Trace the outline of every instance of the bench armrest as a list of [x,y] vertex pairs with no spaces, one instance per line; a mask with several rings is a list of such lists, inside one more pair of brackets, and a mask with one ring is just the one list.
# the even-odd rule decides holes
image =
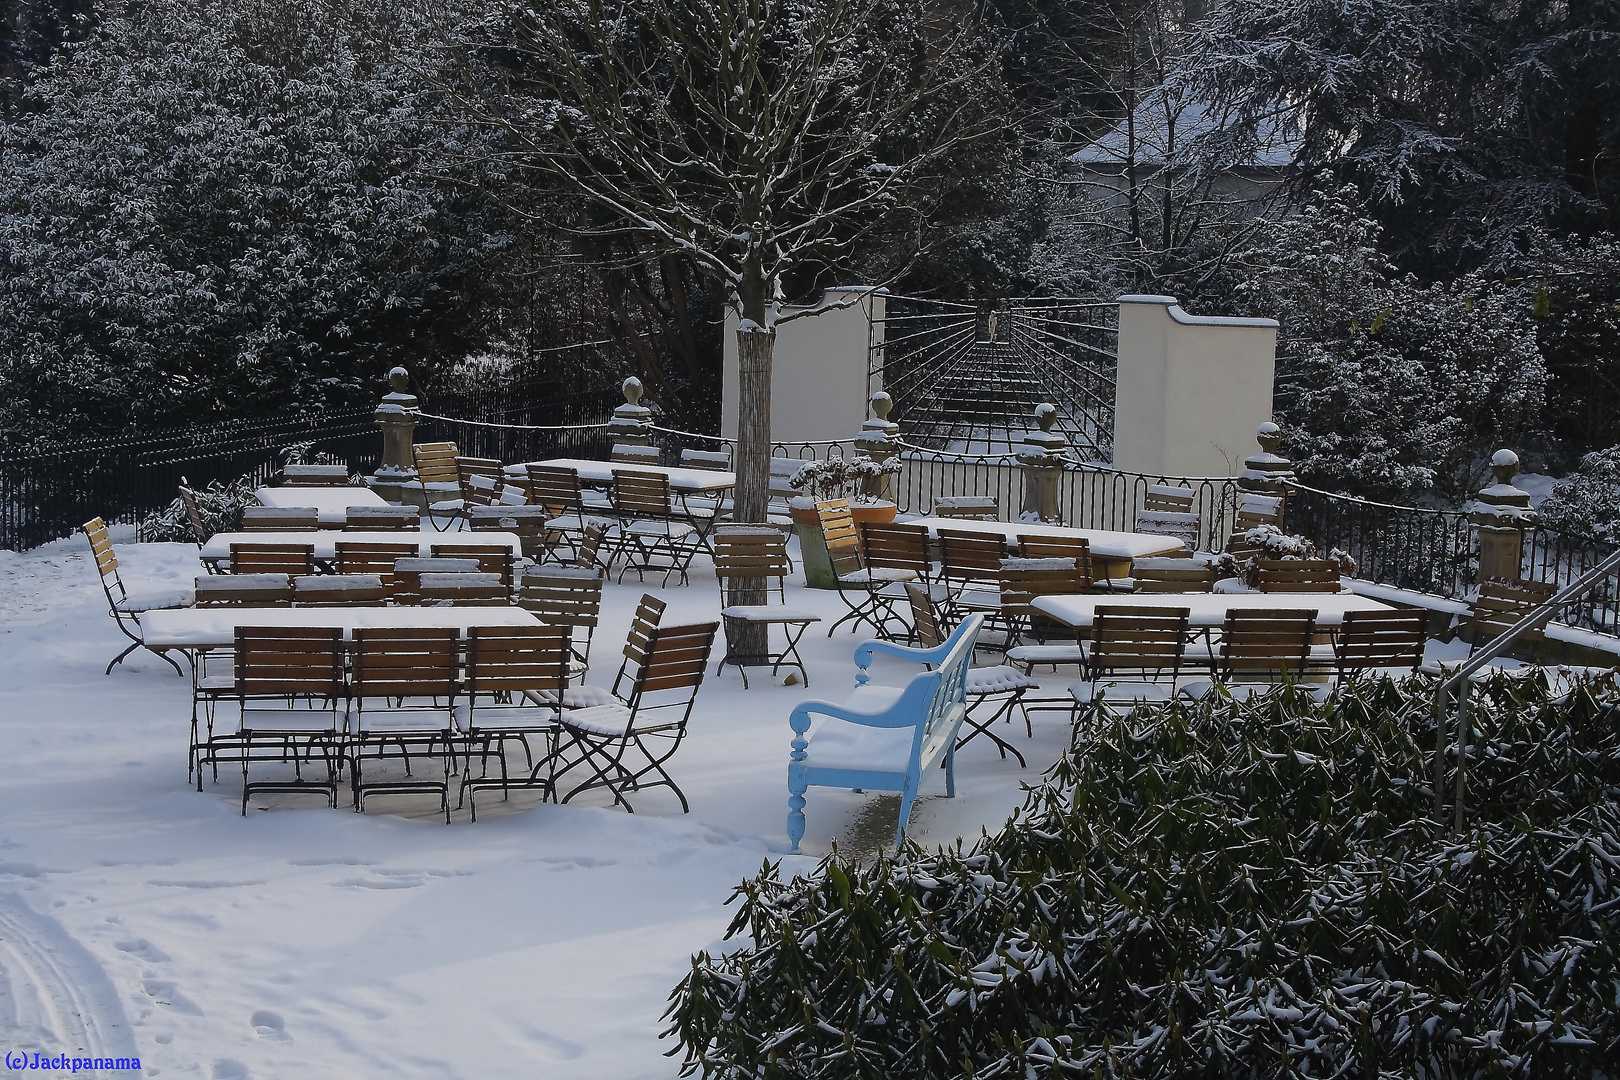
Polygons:
[[870,679],[867,669],[877,653],[936,667],[945,657],[955,642],[949,641],[935,648],[927,649],[901,645],[878,639],[871,639],[857,646],[853,658],[858,670],[856,676],[857,685],[865,685]]
[[895,728],[900,727],[914,727],[927,719],[926,714],[897,709],[894,703],[876,712],[853,708],[847,705],[813,699],[797,704],[788,718],[795,733],[802,735],[807,731],[813,715],[823,715],[869,727]]

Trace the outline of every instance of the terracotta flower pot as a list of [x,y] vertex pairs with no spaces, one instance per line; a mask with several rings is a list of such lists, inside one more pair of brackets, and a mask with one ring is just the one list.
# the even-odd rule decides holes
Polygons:
[[819,526],[819,518],[814,499],[803,496],[796,496],[789,501],[789,515],[795,525]]
[[893,502],[881,501],[876,503],[864,504],[851,504],[851,514],[856,523],[888,524],[893,522],[897,514],[897,507]]

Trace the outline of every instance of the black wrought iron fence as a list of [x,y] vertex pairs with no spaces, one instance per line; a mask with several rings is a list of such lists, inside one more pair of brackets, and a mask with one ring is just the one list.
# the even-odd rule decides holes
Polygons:
[[1466,513],[1391,505],[1334,494],[1298,484],[1290,488],[1284,509],[1287,531],[1310,538],[1324,552],[1336,548],[1346,552],[1358,563],[1357,577],[1368,581],[1450,598],[1464,598],[1477,580],[1478,545]]
[[615,407],[625,400],[617,391],[603,391],[557,397],[541,388],[525,393],[509,390],[440,394],[422,409],[415,432],[416,442],[453,441],[462,455],[497,459],[509,463],[559,457],[599,459],[608,457],[611,440],[605,429]]
[[[1476,531],[1465,512],[1397,506],[1329,493],[1302,485],[1292,485],[1284,507],[1288,531],[1310,538],[1324,551],[1336,548],[1346,551],[1358,563],[1358,579],[1456,600],[1467,600],[1478,581],[1479,555]],[[1571,583],[1614,551],[1614,545],[1541,526],[1526,531],[1520,569],[1520,577],[1563,585]],[[1620,632],[1620,583],[1612,577],[1561,616],[1565,623],[1609,634]]]
[[311,443],[313,451],[330,455],[357,473],[374,470],[381,444],[370,410],[343,410],[204,425],[164,433],[84,441],[0,455],[0,548],[26,550],[67,535],[92,516],[114,523],[130,523],[172,502],[182,475],[195,485],[247,476],[266,481],[280,468],[282,451],[295,443]]
[[[1526,533],[1521,565],[1521,576],[1566,586],[1601,562],[1615,550],[1615,545],[1590,538],[1542,527]],[[1612,575],[1587,593],[1580,602],[1566,609],[1559,619],[1565,623],[1611,635],[1620,633],[1620,580]]]

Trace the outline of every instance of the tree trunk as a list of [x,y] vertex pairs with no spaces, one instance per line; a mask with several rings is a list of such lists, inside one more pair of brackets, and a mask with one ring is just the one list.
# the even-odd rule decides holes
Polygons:
[[[739,362],[737,439],[734,465],[738,482],[734,491],[734,520],[740,523],[765,523],[769,493],[769,459],[771,451],[771,364],[776,332],[748,320],[738,327],[738,358]],[[769,652],[769,626],[762,624],[727,622],[727,638],[733,653],[762,658]],[[760,604],[766,601],[764,579],[733,579],[728,604]]]

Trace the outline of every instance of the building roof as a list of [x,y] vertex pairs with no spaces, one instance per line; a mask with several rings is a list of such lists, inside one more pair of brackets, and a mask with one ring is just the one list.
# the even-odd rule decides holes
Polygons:
[[[1162,166],[1173,163],[1173,157],[1185,152],[1195,140],[1225,130],[1229,117],[1203,101],[1178,101],[1163,94],[1153,94],[1135,109],[1135,163],[1139,166]],[[1237,168],[1281,168],[1293,163],[1302,138],[1296,128],[1290,124],[1282,110],[1259,121],[1257,145],[1227,165]],[[1132,149],[1129,127],[1124,117],[1105,134],[1068,157],[1069,162],[1083,166],[1126,166]]]

